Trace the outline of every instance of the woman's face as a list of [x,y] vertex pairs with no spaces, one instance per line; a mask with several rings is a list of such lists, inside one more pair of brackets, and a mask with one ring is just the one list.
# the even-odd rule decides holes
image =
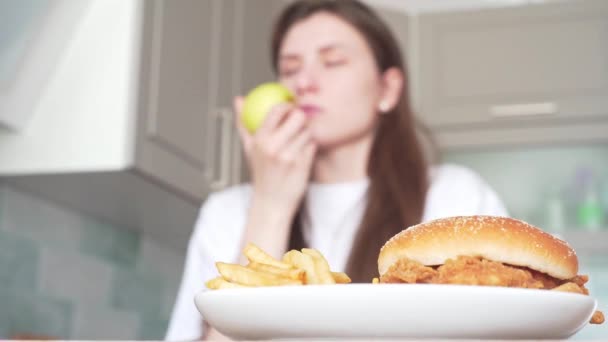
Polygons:
[[381,74],[378,70],[371,50],[361,34],[353,27],[345,21],[336,16],[321,12],[295,23],[286,33],[279,51],[279,80],[296,94],[298,106],[307,115],[312,136],[321,148],[330,148],[354,142],[374,134],[379,105],[382,100],[382,81]]

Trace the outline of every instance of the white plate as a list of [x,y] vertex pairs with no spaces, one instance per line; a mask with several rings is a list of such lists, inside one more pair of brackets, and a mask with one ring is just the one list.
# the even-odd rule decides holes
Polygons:
[[235,339],[326,338],[463,338],[486,339],[557,339],[566,338],[574,334],[587,324],[598,304],[591,296],[553,291],[496,287],[417,284],[349,284],[342,285],[268,287],[229,289],[201,292],[195,296],[196,306],[206,320],[220,332]]

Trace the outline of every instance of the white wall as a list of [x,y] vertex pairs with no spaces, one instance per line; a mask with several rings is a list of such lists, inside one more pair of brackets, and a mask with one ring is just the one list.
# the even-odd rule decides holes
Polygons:
[[0,175],[54,172],[117,170],[126,168],[132,163],[135,120],[135,88],[139,29],[141,1],[107,0],[86,0],[86,6],[74,26],[74,32],[56,32],[69,40],[58,58],[57,62],[39,96],[31,96],[33,114],[24,129],[16,132],[5,130],[0,131]]

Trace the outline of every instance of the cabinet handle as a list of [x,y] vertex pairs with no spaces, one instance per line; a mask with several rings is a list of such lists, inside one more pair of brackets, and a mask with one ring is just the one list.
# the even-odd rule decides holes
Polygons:
[[[217,160],[217,153],[219,153],[220,163],[219,174],[215,179],[214,167],[209,168],[210,176],[209,188],[213,191],[217,191],[222,189],[229,185],[230,177],[230,168],[232,149],[232,110],[225,108],[220,108],[212,114],[212,121],[211,126],[215,128],[215,123],[220,122],[221,126],[219,132],[214,129],[210,129],[208,148],[208,156],[212,156],[213,163]],[[213,144],[219,140],[219,146]]]
[[529,103],[506,105],[497,105],[490,107],[490,112],[492,116],[497,117],[513,117],[530,116],[543,115],[556,114],[558,110],[557,104],[553,102],[542,102],[540,103]]

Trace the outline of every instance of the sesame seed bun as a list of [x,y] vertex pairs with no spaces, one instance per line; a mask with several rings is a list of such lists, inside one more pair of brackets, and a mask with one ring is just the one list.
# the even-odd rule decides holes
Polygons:
[[565,242],[525,222],[511,218],[488,216],[461,216],[434,220],[409,227],[391,238],[381,249],[378,259],[379,274],[383,275],[394,263],[403,258],[413,260],[428,266],[442,265],[449,259],[454,259],[459,256],[476,256],[510,265],[527,267],[559,279],[569,279],[576,276],[578,271],[578,259],[574,250]]

